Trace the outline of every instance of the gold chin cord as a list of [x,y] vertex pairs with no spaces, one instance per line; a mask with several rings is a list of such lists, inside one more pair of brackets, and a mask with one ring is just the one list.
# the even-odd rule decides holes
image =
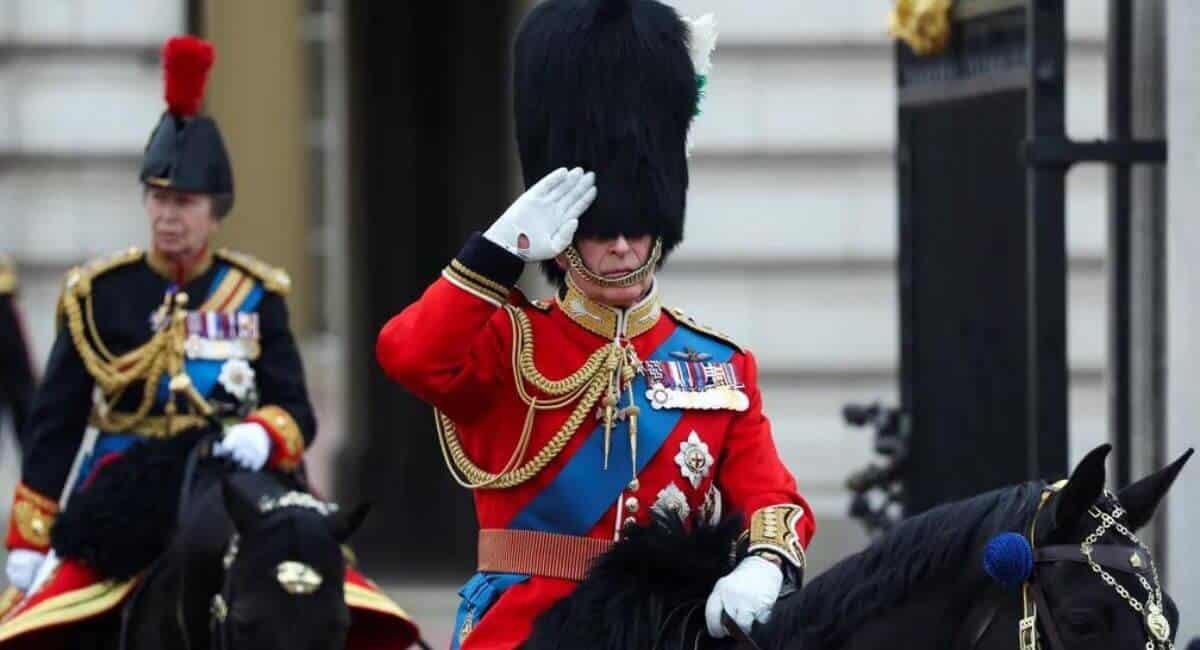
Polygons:
[[[641,366],[631,345],[623,344],[619,337],[593,353],[579,370],[562,379],[552,380],[541,374],[534,364],[532,326],[526,314],[516,307],[505,305],[513,335],[512,362],[514,383],[521,399],[528,407],[522,431],[515,447],[504,466],[499,472],[489,472],[472,461],[464,451],[454,422],[440,410],[435,409],[435,421],[442,454],[451,475],[458,484],[469,489],[504,489],[519,485],[531,479],[560,455],[598,405],[605,430],[605,464],[606,468],[611,431],[617,418],[628,418],[635,475],[638,408],[633,403],[632,383]],[[537,454],[525,461],[532,435],[536,412],[559,410],[571,404],[575,405],[566,421]],[[616,409],[623,388],[628,388],[630,405],[623,409]],[[535,389],[542,397],[530,395],[529,387]]]
[[578,251],[573,244],[564,251],[569,267],[595,284],[607,288],[620,288],[633,286],[639,284],[654,272],[662,258],[662,238],[658,237],[655,241],[650,255],[640,267],[624,275],[614,278],[610,278],[597,274],[587,267]]

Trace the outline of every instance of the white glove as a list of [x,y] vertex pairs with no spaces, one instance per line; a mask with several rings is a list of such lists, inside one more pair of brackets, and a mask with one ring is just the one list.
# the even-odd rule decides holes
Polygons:
[[213,447],[213,455],[217,457],[225,457],[230,458],[244,469],[255,471],[260,470],[266,463],[270,456],[271,446],[271,440],[265,429],[258,423],[250,422],[236,424],[226,428],[223,439]]
[[767,559],[751,554],[743,559],[733,571],[718,581],[707,601],[705,611],[708,632],[714,639],[729,636],[722,623],[722,612],[727,612],[740,628],[748,634],[754,622],[766,623],[783,585],[783,574],[781,568]]
[[519,197],[482,236],[528,262],[538,262],[551,259],[563,252],[571,244],[580,218],[596,198],[595,175],[578,168],[568,171],[563,167],[549,174]]
[[6,566],[6,572],[10,585],[23,592],[27,592],[32,585],[40,567],[46,558],[46,554],[31,550],[23,549],[12,549],[8,554]]

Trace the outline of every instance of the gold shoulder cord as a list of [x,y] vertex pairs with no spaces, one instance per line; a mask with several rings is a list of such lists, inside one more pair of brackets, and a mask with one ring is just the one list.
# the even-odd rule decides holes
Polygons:
[[[506,305],[513,333],[512,361],[514,380],[520,398],[529,407],[518,443],[503,469],[496,473],[488,472],[471,461],[463,450],[453,421],[438,409],[434,410],[440,446],[448,468],[458,484],[469,489],[502,489],[520,485],[535,476],[561,453],[607,390],[605,402],[614,401],[613,392],[614,377],[619,376],[622,382],[630,382],[635,372],[633,364],[628,362],[626,350],[617,342],[612,342],[593,353],[580,369],[563,379],[551,380],[540,373],[534,365],[532,327],[527,315],[518,308]],[[556,410],[574,402],[576,406],[567,420],[546,445],[532,458],[522,464],[531,438],[535,413],[539,411]],[[527,384],[549,398],[542,401],[528,393]]]
[[[101,429],[117,432],[130,430],[145,419],[153,405],[158,385],[157,379],[165,373],[172,378],[170,384],[171,392],[184,394],[197,412],[208,414],[212,409],[193,387],[188,376],[183,371],[183,354],[186,335],[186,294],[174,294],[174,305],[164,302],[164,309],[171,313],[171,322],[159,330],[147,343],[118,358],[104,345],[95,322],[90,288],[91,278],[83,275],[84,271],[74,271],[64,290],[61,305],[71,339],[86,369],[104,394],[105,403],[93,410],[93,422]],[[144,381],[143,393],[137,409],[131,413],[116,413],[113,409],[130,386],[137,381]],[[175,415],[175,402],[172,398],[166,405],[166,436],[171,434],[170,418]]]

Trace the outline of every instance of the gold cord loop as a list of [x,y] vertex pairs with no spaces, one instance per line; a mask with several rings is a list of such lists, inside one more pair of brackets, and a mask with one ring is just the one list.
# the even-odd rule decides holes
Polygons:
[[[518,308],[509,305],[504,307],[509,316],[513,334],[512,364],[514,382],[519,396],[528,407],[522,431],[515,448],[500,472],[488,472],[471,460],[463,449],[454,421],[435,408],[435,421],[443,457],[455,481],[467,489],[504,489],[519,485],[531,479],[561,454],[598,403],[605,397],[603,416],[607,435],[617,414],[613,385],[615,381],[629,382],[636,373],[626,347],[617,339],[592,354],[579,370],[564,378],[555,380],[549,379],[536,368],[533,357],[533,331],[528,316]],[[543,448],[528,461],[523,462],[532,436],[535,414],[540,411],[556,410],[573,403],[575,407],[566,421]],[[535,389],[542,397],[530,395],[528,387]]]
[[[147,418],[154,404],[160,378],[165,374],[171,378],[172,395],[178,392],[184,395],[192,409],[202,414],[211,413],[211,408],[184,374],[184,343],[186,339],[186,293],[167,294],[162,309],[170,318],[146,343],[130,352],[118,357],[105,346],[95,322],[91,296],[82,296],[74,287],[68,287],[64,293],[62,303],[69,335],[88,373],[92,376],[103,395],[93,411],[92,422],[103,430],[119,432],[133,430]],[[130,387],[138,381],[143,382],[141,397],[136,410],[126,413],[116,412],[115,407]],[[175,404],[173,398],[165,405],[167,436],[170,430],[170,416],[175,415]]]

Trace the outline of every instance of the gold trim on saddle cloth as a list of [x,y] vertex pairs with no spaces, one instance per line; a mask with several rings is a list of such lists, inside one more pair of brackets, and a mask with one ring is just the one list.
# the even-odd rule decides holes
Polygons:
[[124,582],[105,581],[67,592],[50,598],[23,611],[19,611],[15,617],[0,623],[0,643],[37,630],[79,621],[108,611],[124,600],[124,599],[138,582],[138,577]]
[[347,580],[344,584],[345,602],[349,607],[367,610],[397,617],[410,622],[412,621],[411,617],[401,608],[383,593],[368,588]]
[[478,571],[525,574],[582,582],[596,559],[609,550],[613,544],[611,540],[533,531],[500,529],[484,529],[479,532],[478,545]]

